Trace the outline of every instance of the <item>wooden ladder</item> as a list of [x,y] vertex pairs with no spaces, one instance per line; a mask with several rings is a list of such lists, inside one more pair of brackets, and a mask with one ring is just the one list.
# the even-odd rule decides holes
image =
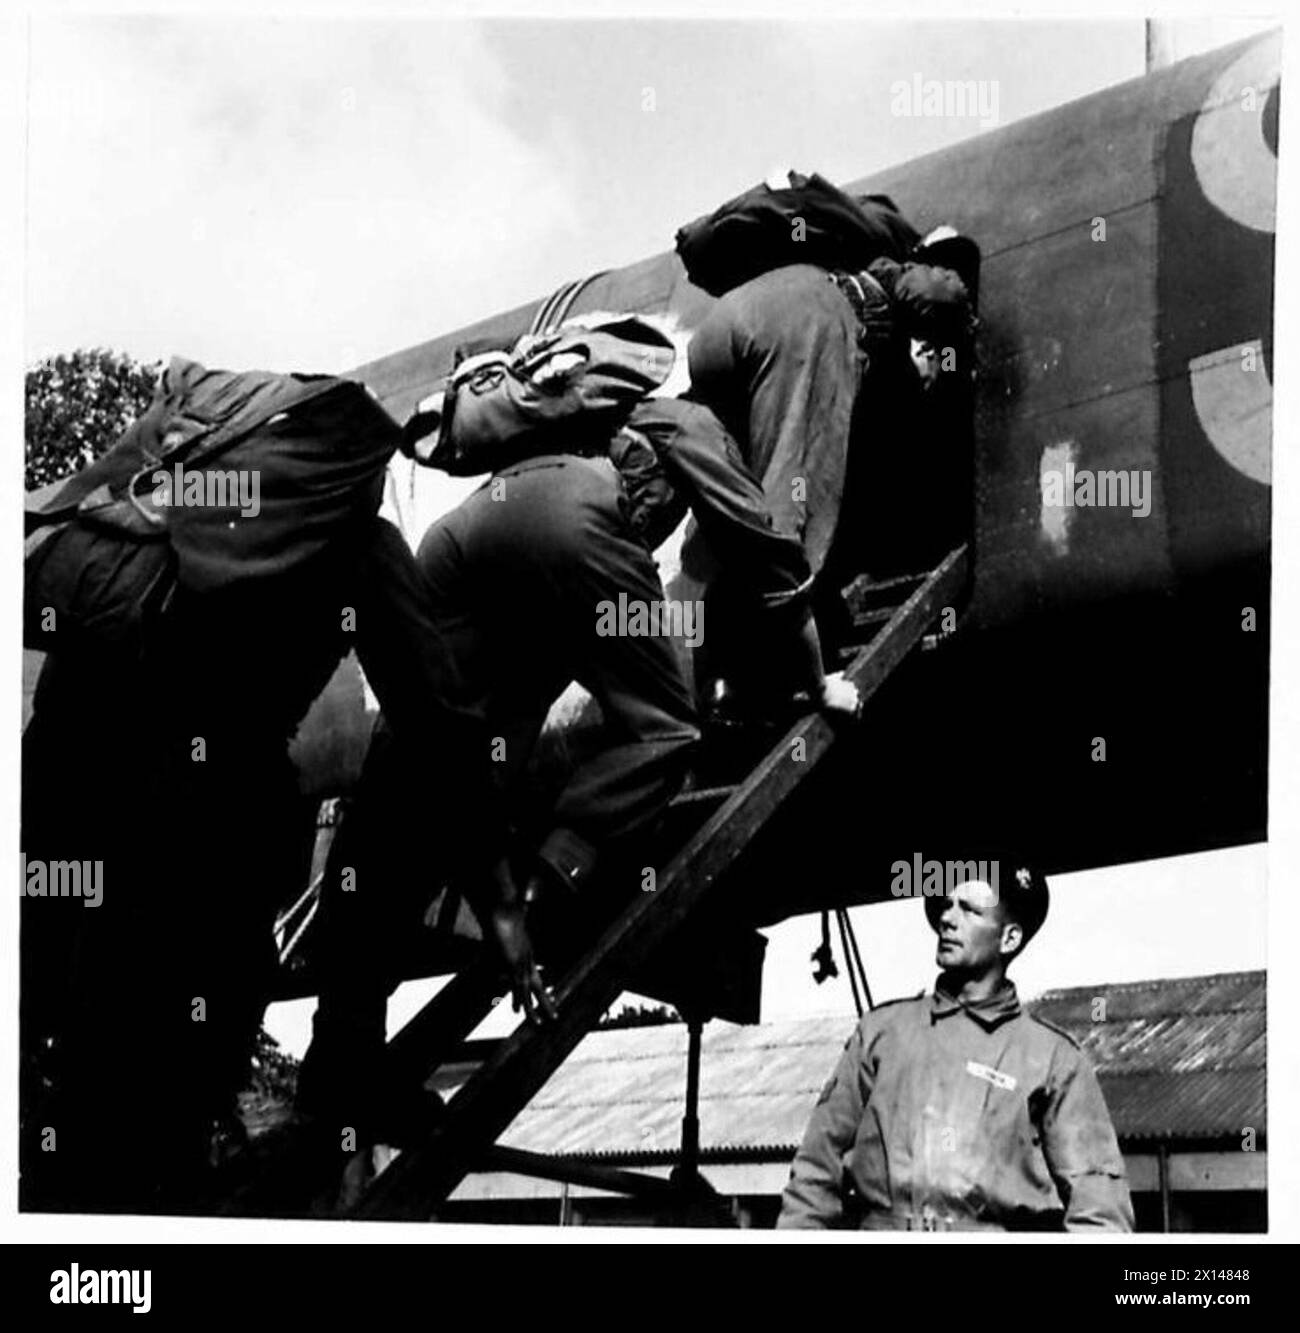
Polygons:
[[[736,784],[685,793],[674,803],[678,816],[693,808],[706,815],[659,875],[655,892],[639,894],[555,988],[559,1019],[541,1026],[523,1024],[506,1040],[481,1046],[490,1052],[431,1123],[426,1139],[402,1152],[369,1186],[350,1216],[375,1220],[427,1220],[469,1172],[502,1167],[507,1156],[525,1171],[534,1156],[496,1147],[498,1138],[664,944],[713,897],[726,872],[766,822],[776,814],[832,747],[839,728],[819,711],[800,717]],[[864,596],[845,591],[860,643],[845,670],[866,703],[935,626],[945,609],[960,604],[967,580],[967,548],[961,545],[929,571],[877,585]],[[405,1084],[422,1083],[456,1054],[503,989],[498,967],[486,955],[453,977],[388,1044],[391,1072]],[[307,1152],[292,1147],[271,1173],[232,1195],[223,1212],[277,1215],[300,1213],[313,1164]],[[531,1174],[548,1174],[539,1158]],[[665,1182],[646,1180],[644,1186],[668,1188]]]

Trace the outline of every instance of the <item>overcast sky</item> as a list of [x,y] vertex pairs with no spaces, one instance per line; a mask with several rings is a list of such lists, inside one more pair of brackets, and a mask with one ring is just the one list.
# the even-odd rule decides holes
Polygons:
[[[977,119],[889,115],[894,81],[971,79],[995,86],[1001,124],[1142,73],[1146,39],[1141,21],[853,23],[349,19],[35,17],[29,41],[26,352],[29,359],[87,344],[105,344],[150,359],[178,352],[221,365],[340,371],[540,295],[567,279],[668,249],[676,227],[779,166],[794,165],[845,180],[979,133]],[[1249,25],[1223,20],[1178,29],[1179,54],[1241,36]]]
[[30,49],[27,310],[27,357],[101,343],[150,359],[179,352],[220,365],[339,371],[543,294],[567,279],[669,249],[676,227],[783,164],[818,170],[834,179],[852,178],[979,132],[978,119],[890,116],[890,85],[911,78],[996,80],[1002,123],[1141,73],[1145,41],[1141,23],[858,24],[195,19],[72,17],[33,20]]

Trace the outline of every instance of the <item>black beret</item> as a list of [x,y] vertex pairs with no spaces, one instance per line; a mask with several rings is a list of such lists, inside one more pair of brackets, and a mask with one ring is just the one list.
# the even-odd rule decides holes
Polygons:
[[[1041,871],[1034,866],[1010,856],[995,859],[998,894],[1008,916],[1022,927],[1024,943],[1028,943],[1041,927],[1048,913],[1050,898],[1047,882]],[[946,904],[946,897],[928,894],[924,900],[925,913],[931,928],[937,932],[940,918]]]
[[978,310],[979,294],[979,275],[981,258],[979,248],[973,240],[963,235],[954,235],[928,242],[922,241],[909,257],[916,262],[955,271],[966,288],[972,310]]
[[894,299],[901,313],[903,327],[909,336],[930,341],[940,346],[963,345],[973,333],[973,313],[967,288],[955,270],[910,262],[902,265],[894,284]]

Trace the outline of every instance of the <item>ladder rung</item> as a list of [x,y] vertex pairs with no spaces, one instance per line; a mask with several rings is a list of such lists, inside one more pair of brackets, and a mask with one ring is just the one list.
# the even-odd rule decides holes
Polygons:
[[855,629],[887,623],[898,609],[897,604],[883,604],[883,605],[856,613],[853,618],[853,625]]
[[424,1084],[426,1088],[442,1092],[459,1087],[496,1053],[504,1043],[504,1038],[467,1040],[458,1047],[449,1051],[438,1063],[437,1068],[425,1077]]
[[730,784],[697,789],[684,792],[675,797],[669,807],[674,809],[722,802],[728,798],[737,790],[738,784]]
[[484,1171],[500,1171],[642,1198],[680,1202],[682,1190],[668,1179],[643,1173],[635,1173],[601,1164],[531,1152],[497,1145],[488,1150],[477,1169]]
[[454,976],[388,1043],[385,1059],[390,1077],[401,1082],[423,1081],[459,1045],[465,1043],[469,1033],[486,1017],[494,1000],[506,987],[494,960],[483,959]]
[[841,595],[852,613],[884,604],[893,606],[902,605],[918,587],[923,585],[929,575],[929,570],[921,573],[901,575],[882,580],[873,580],[862,574],[844,588]]

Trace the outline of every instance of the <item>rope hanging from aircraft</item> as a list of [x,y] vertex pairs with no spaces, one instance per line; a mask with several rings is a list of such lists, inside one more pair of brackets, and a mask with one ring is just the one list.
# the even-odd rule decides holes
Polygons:
[[[866,971],[847,909],[839,908],[835,914],[855,1007],[858,1017],[862,1017],[865,1011],[874,1009]],[[829,909],[821,912],[821,943],[810,957],[815,966],[813,976],[817,984],[839,975],[830,938]]]

